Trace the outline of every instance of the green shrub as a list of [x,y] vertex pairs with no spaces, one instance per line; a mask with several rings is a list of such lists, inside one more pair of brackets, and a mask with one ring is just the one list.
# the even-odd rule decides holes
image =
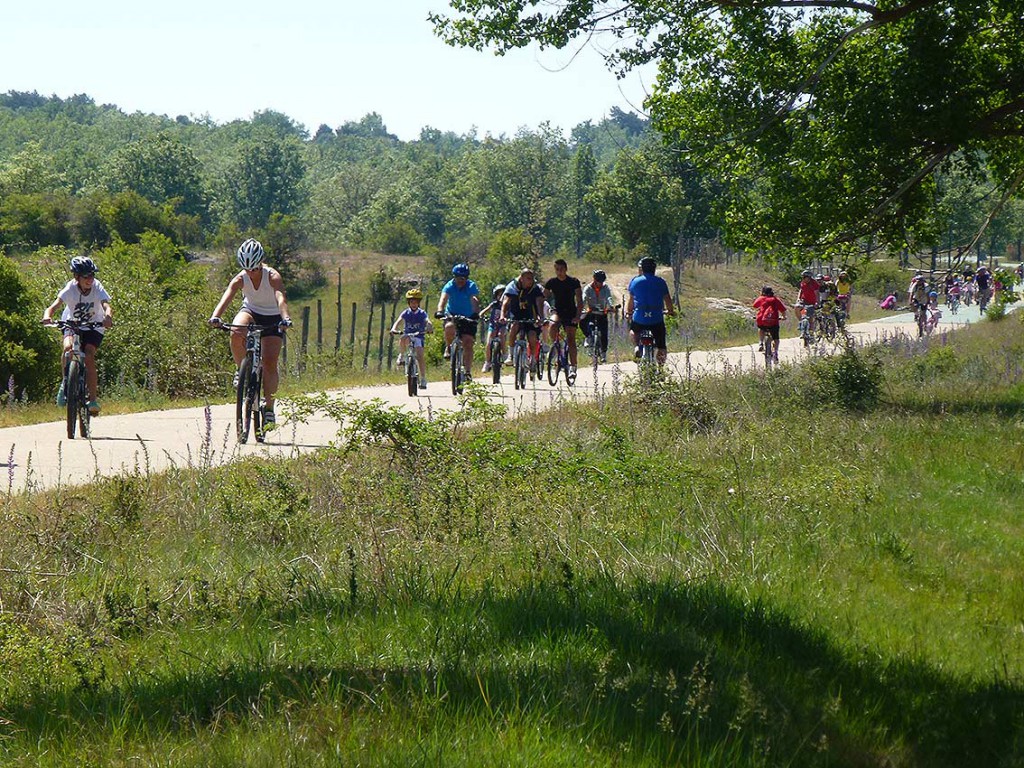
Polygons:
[[905,273],[892,261],[878,261],[865,262],[859,269],[854,288],[858,294],[876,297],[882,299],[891,292],[899,292],[905,289],[909,281]]
[[21,398],[26,396],[31,399],[40,397],[51,388],[55,389],[59,372],[60,346],[57,342],[57,335],[41,327],[38,320],[42,313],[42,301],[21,277],[15,262],[0,255],[0,389],[7,393],[5,397]]
[[880,400],[882,381],[882,363],[870,352],[859,352],[852,346],[847,346],[840,354],[814,360],[807,364],[806,370],[812,385],[812,396],[821,405],[833,404],[846,410],[863,411],[873,409]]

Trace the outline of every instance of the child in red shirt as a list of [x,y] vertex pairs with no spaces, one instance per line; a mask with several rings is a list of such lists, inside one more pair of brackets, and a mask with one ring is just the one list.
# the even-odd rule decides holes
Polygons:
[[769,286],[763,286],[761,296],[754,301],[753,306],[757,311],[756,322],[759,332],[759,351],[764,351],[765,337],[769,336],[769,342],[772,346],[773,361],[777,363],[780,335],[779,329],[781,320],[784,320],[787,307],[774,294],[773,289]]

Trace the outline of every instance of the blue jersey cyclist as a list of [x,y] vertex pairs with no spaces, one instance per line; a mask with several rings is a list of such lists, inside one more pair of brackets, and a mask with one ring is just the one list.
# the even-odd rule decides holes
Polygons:
[[540,360],[540,344],[538,334],[538,329],[545,319],[544,306],[544,291],[535,283],[535,273],[531,268],[525,267],[521,270],[519,278],[509,283],[504,292],[501,315],[501,320],[511,321],[510,333],[512,339],[517,339],[521,324],[526,329],[528,341],[528,357],[531,362]]
[[[445,360],[450,358],[449,350],[457,332],[462,343],[466,380],[471,379],[471,368],[473,357],[473,348],[477,331],[477,320],[480,311],[479,290],[475,282],[469,280],[470,268],[466,263],[459,263],[453,267],[451,280],[443,287],[439,301],[436,316],[440,318],[447,315],[444,326],[445,342]],[[459,320],[450,316],[459,316]]]
[[423,297],[422,291],[416,287],[407,291],[405,296],[408,306],[399,316],[390,330],[391,334],[398,334],[400,323],[402,327],[402,333],[399,343],[400,350],[397,362],[399,366],[405,365],[405,358],[410,345],[414,349],[418,364],[419,376],[419,389],[426,389],[424,341],[425,333],[433,333],[433,327],[429,320],[427,313],[420,307]]
[[639,334],[648,329],[653,335],[659,364],[664,364],[667,357],[666,330],[664,316],[674,316],[674,308],[667,282],[655,275],[656,263],[652,257],[645,257],[638,262],[639,274],[633,278],[628,287],[629,296],[626,311],[631,318],[630,333],[635,347],[634,354],[638,359],[640,355]]

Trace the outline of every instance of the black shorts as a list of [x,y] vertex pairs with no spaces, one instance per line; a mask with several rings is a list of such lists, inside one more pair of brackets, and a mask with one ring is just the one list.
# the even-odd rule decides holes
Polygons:
[[278,314],[272,315],[266,315],[253,312],[250,310],[245,310],[252,318],[254,323],[262,327],[262,338],[275,337],[279,338],[283,336],[283,332],[279,325],[283,320],[282,315]]
[[[98,349],[102,343],[104,335],[100,331],[93,329],[79,331],[80,343],[82,347],[91,346]],[[69,331],[66,335],[72,335]]]
[[[575,321],[576,315],[576,310],[573,309],[564,313],[556,309],[554,316],[551,319],[552,323],[567,327],[578,327],[579,323]],[[570,318],[567,320],[563,320],[563,318]]]
[[758,325],[757,327],[761,330],[769,334],[771,339],[775,341],[780,341],[780,326],[776,324],[777,325],[768,326]]
[[632,321],[630,325],[630,330],[638,334],[645,330],[651,331],[653,335],[656,348],[660,350],[667,350],[666,337],[666,327],[664,322],[651,325],[647,325]]
[[457,333],[460,338],[465,335],[469,335],[476,339],[478,328],[479,323],[477,321],[467,320],[457,320],[455,322],[457,329]]

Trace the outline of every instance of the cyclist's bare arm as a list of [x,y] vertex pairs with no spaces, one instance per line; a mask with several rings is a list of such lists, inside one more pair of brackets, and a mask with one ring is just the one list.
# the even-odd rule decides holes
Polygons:
[[499,322],[504,323],[508,321],[508,311],[511,305],[511,296],[505,295],[502,300],[501,308],[499,318]]
[[666,314],[669,316],[674,316],[675,311],[672,299],[670,294],[666,294],[664,298],[664,302],[666,307]]
[[53,314],[63,303],[62,299],[57,298],[51,305],[44,310],[42,318],[42,324],[48,324],[52,323],[52,318]]
[[240,272],[229,283],[220,300],[214,310],[211,316],[211,322],[215,318],[219,319],[227,307],[241,288],[242,284],[242,277]]
[[627,301],[626,310],[626,317],[631,318],[633,314],[634,310],[634,298],[631,292]]
[[112,308],[110,303],[106,301],[101,303],[105,313],[103,321],[103,326],[108,329],[112,327]]

